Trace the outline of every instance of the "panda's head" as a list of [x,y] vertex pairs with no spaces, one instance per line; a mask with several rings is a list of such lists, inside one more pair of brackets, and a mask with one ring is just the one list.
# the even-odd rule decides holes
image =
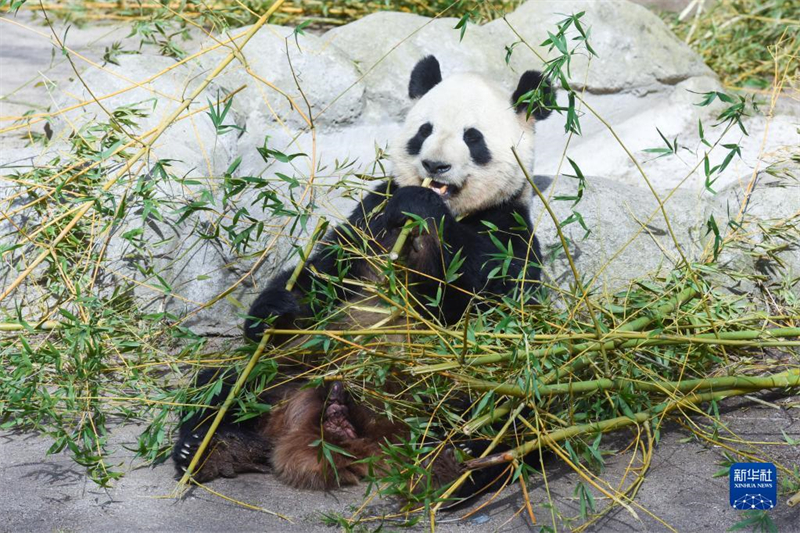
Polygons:
[[401,186],[421,185],[425,177],[433,180],[431,187],[440,194],[455,215],[465,215],[518,198],[528,203],[532,191],[510,147],[514,146],[526,169],[531,171],[534,153],[533,126],[535,120],[544,118],[550,111],[537,112],[527,119],[527,105],[515,105],[520,96],[540,86],[548,94],[551,89],[543,83],[539,72],[529,71],[523,74],[515,91],[507,91],[501,86],[477,74],[455,74],[442,81],[439,63],[433,55],[420,60],[411,73],[409,95],[415,102],[390,148],[396,182]]

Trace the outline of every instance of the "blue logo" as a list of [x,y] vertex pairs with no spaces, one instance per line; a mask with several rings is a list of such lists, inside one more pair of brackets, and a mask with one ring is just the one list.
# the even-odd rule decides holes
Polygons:
[[729,471],[730,489],[729,501],[733,508],[739,510],[768,510],[774,508],[777,502],[777,469],[773,463],[736,463],[731,466]]

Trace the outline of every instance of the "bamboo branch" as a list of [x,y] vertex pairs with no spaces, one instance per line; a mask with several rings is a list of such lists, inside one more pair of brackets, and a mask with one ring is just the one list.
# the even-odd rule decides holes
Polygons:
[[4,332],[19,331],[27,329],[28,327],[47,331],[61,328],[62,326],[61,322],[53,320],[46,320],[46,321],[33,325],[27,325],[20,323],[11,322],[7,323],[0,323],[0,332]]
[[[616,347],[623,342],[619,340],[601,341],[594,341],[576,344],[570,347],[564,346],[553,346],[530,351],[525,355],[529,358],[542,358],[554,355],[564,355],[570,353],[583,354],[569,363],[543,377],[542,383],[553,383],[559,376],[582,369],[588,363],[590,355],[600,351],[601,347],[608,350]],[[654,321],[672,312],[682,304],[699,295],[693,287],[684,290],[667,303],[655,309],[652,315],[642,317],[619,327],[616,331],[620,332],[639,331]],[[514,352],[475,357],[466,361],[466,366],[478,366],[510,361],[515,356]],[[452,361],[438,364],[412,368],[409,372],[416,374],[449,370],[461,367],[458,361]]]
[[[576,266],[565,237],[561,227],[561,223],[547,200],[532,178],[517,152],[515,147],[511,146],[511,150],[521,171],[548,213],[555,228],[574,278],[576,285],[581,290],[581,299],[585,305],[598,337],[602,331],[587,292]],[[601,345],[599,351],[605,353],[605,348]]]
[[[389,255],[390,261],[395,261],[398,259],[412,228],[414,223],[412,219],[408,219],[404,225]],[[422,183],[421,187],[429,187],[432,181],[432,178],[425,178]]]

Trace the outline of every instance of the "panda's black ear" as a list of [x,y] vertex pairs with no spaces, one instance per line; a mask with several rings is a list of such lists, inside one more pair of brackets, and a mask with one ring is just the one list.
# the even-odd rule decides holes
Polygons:
[[411,99],[415,99],[419,98],[425,94],[442,80],[439,62],[433,55],[429,55],[418,62],[413,69],[411,75],[409,85],[409,95]]
[[[519,102],[519,99],[529,92],[538,88],[542,90],[543,102],[547,105],[552,105],[555,103],[554,96],[554,92],[549,82],[543,78],[541,72],[532,70],[524,72],[520,79],[517,87],[512,96],[511,101],[512,105],[516,106],[517,113],[525,113],[528,109],[528,102]],[[536,120],[541,120],[549,116],[553,110],[534,105],[531,116]]]

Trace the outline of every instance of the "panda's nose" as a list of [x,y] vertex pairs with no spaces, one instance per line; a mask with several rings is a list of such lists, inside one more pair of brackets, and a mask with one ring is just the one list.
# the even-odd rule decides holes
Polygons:
[[440,175],[445,173],[451,169],[451,165],[444,162],[438,161],[423,160],[421,163],[430,176]]

